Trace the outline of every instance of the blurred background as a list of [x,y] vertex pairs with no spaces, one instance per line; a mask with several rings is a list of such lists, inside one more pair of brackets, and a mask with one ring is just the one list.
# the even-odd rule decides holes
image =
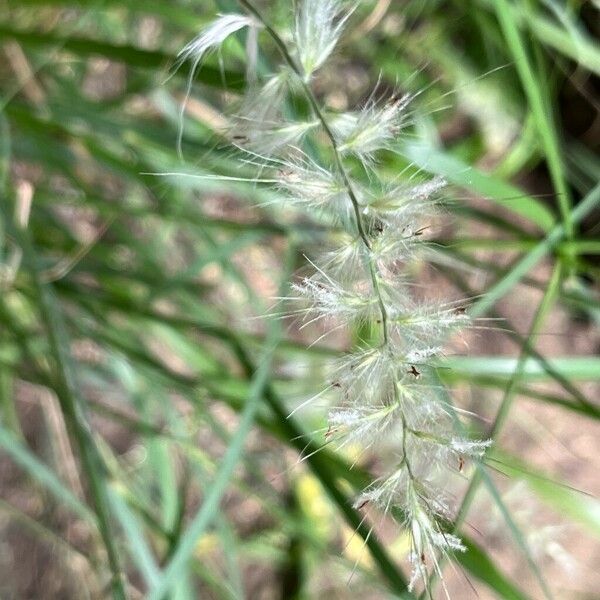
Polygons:
[[[322,443],[327,411],[320,402],[287,418],[290,412],[326,384],[326,362],[348,347],[360,331],[328,338],[311,347],[319,330],[265,319],[274,298],[328,233],[318,218],[272,202],[274,191],[242,183],[229,185],[176,173],[238,175],[244,171],[222,134],[228,112],[246,88],[243,36],[234,36],[198,70],[184,114],[181,158],[176,151],[181,107],[189,67],[173,68],[178,51],[220,12],[241,11],[236,2],[203,0],[3,0],[0,13],[0,594],[4,599],[118,598],[122,586],[130,598],[391,598],[403,595],[408,547],[407,534],[389,519],[352,509],[353,498],[378,472],[375,457],[314,450]],[[387,156],[382,168],[391,175],[411,164],[449,179],[448,202],[430,233],[443,259],[437,266],[415,265],[414,274],[444,298],[472,298],[479,315],[493,319],[490,329],[472,331],[451,343],[443,376],[458,404],[482,416],[470,424],[475,434],[494,437],[496,444],[480,471],[472,464],[453,482],[461,532],[469,549],[444,570],[452,598],[599,599],[600,532],[599,273],[600,17],[598,1],[532,0],[366,0],[359,3],[333,59],[314,82],[318,97],[334,111],[361,106],[379,81],[379,90],[419,91],[413,131],[403,140],[402,155]],[[290,2],[274,0],[258,4],[281,31],[291,24]],[[268,42],[260,61],[264,73],[280,58]]]

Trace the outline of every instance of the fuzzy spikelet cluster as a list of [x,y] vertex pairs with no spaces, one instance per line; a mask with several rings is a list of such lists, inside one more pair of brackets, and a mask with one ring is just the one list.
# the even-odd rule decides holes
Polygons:
[[[381,152],[392,150],[396,139],[407,125],[410,95],[398,95],[382,102],[371,98],[359,112],[332,115],[318,103],[311,86],[311,78],[332,54],[349,14],[338,0],[304,0],[300,4],[290,45],[271,29],[249,1],[240,2],[250,15],[223,15],[182,52],[197,66],[197,60],[215,43],[244,26],[262,27],[280,49],[284,60],[280,69],[264,81],[254,83],[233,120],[231,141],[246,152],[247,162],[260,164],[261,171],[271,170],[284,201],[320,215],[336,226],[333,245],[314,258],[314,273],[293,285],[294,299],[302,303],[296,312],[305,325],[316,322],[327,331],[363,324],[375,331],[373,344],[357,347],[336,364],[330,389],[338,398],[329,412],[328,442],[374,452],[389,469],[356,499],[356,508],[400,509],[412,542],[411,561],[413,568],[411,586],[434,572],[441,576],[440,556],[465,549],[460,540],[446,529],[451,515],[444,492],[443,473],[462,470],[467,457],[482,457],[489,443],[464,439],[454,434],[455,410],[443,400],[433,366],[448,336],[471,324],[463,306],[455,303],[427,302],[415,298],[415,285],[404,276],[405,266],[427,248],[424,234],[445,183],[439,178],[417,181],[386,180],[378,171],[377,159]],[[303,94],[313,112],[303,121],[291,120],[284,101],[292,89],[294,94]],[[317,160],[302,148],[306,138],[315,134],[329,141],[328,158]]]
[[323,65],[334,49],[341,35],[345,22],[350,15],[349,11],[342,15],[340,0],[304,0],[300,4],[295,23],[295,43],[299,65],[304,75],[305,80],[309,80],[314,72]]

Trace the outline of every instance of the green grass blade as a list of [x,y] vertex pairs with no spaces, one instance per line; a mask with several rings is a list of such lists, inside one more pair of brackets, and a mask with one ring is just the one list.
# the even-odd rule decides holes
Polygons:
[[[111,60],[118,61],[135,68],[162,72],[166,74],[167,70],[177,61],[175,56],[159,51],[144,50],[130,45],[118,45],[81,37],[65,37],[48,33],[26,31],[13,28],[5,24],[0,24],[0,37],[14,39],[27,48],[46,49],[50,47],[55,47],[83,58],[94,56],[101,56]],[[226,70],[222,72],[217,68],[207,65],[203,65],[196,74],[194,79],[208,85],[219,88],[223,88],[223,81],[227,81],[227,87],[232,90],[243,90],[245,78],[242,74]],[[174,75],[178,78],[186,78],[190,72],[190,67],[186,64],[176,71]]]
[[[566,225],[562,223],[554,227],[548,235],[533,249],[527,254],[503,277],[492,286],[483,297],[473,304],[471,315],[475,317],[482,316],[501,298],[506,294],[547,254],[560,242],[567,233]],[[597,184],[571,213],[571,220],[573,224],[577,224],[591,212],[594,208],[600,204],[600,184]]]
[[[488,437],[493,440],[497,439],[501,430],[506,422],[515,397],[516,388],[523,374],[525,367],[529,349],[533,340],[541,328],[544,320],[559,291],[562,270],[559,262],[555,268],[545,293],[536,311],[527,337],[523,344],[520,357],[508,385]],[[478,463],[478,468],[469,485],[456,518],[456,527],[464,520],[476,493],[479,484],[482,480],[496,502],[515,538],[523,550],[532,569],[540,583],[546,597],[552,597],[550,592],[527,548],[527,544],[503,503],[484,467]]]
[[405,142],[402,147],[402,153],[419,167],[427,171],[443,176],[450,182],[461,187],[471,190],[509,209],[539,227],[545,232],[550,231],[554,224],[555,220],[550,210],[540,201],[527,195],[518,187],[494,177],[466,164],[450,154],[417,142]]
[[[444,361],[444,365],[452,369],[451,378],[467,379],[471,376],[489,376],[513,380],[517,374],[523,381],[544,381],[554,379],[540,359],[532,357],[527,358],[522,361],[513,358],[481,355],[474,357],[450,357]],[[580,356],[578,357],[561,357],[544,359],[552,371],[571,381],[596,381],[600,379],[600,358],[591,356]]]
[[506,506],[497,488],[486,470],[484,465],[478,464],[477,469],[486,488],[498,508],[516,543],[527,562],[530,569],[536,578],[545,597],[550,600],[553,596],[543,575],[539,567],[532,556],[529,546],[520,529],[514,520],[512,514]]
[[526,481],[529,488],[534,491],[539,498],[559,514],[581,524],[588,533],[600,538],[600,501],[592,495],[560,483],[549,478],[526,465],[516,457],[507,455],[499,452],[493,452],[493,459],[494,468],[512,477]]
[[43,7],[69,8],[95,10],[106,10],[112,8],[122,9],[126,8],[128,12],[155,15],[186,30],[199,30],[205,22],[193,11],[181,6],[159,0],[145,0],[142,4],[137,0],[7,0],[7,5],[22,8],[38,9]]
[[39,309],[47,331],[51,355],[54,361],[57,397],[66,423],[76,441],[80,454],[84,470],[88,479],[98,522],[98,527],[106,549],[110,568],[112,573],[111,588],[115,599],[124,600],[126,596],[120,562],[111,527],[109,502],[107,494],[104,467],[93,438],[83,417],[81,403],[78,397],[78,387],[75,381],[73,368],[69,354],[69,344],[61,312],[50,286],[42,281],[37,257],[26,231],[12,225],[3,208],[4,217],[11,233],[23,251],[24,263],[28,267],[35,286]]
[[484,551],[471,540],[462,536],[462,542],[466,548],[466,552],[456,553],[455,558],[461,566],[478,579],[487,584],[498,596],[504,600],[527,600],[527,596],[512,583],[511,583]]
[[119,521],[129,543],[130,556],[142,575],[146,584],[149,588],[156,584],[158,577],[160,571],[152,553],[146,542],[143,532],[135,516],[119,493],[118,485],[112,484],[108,489],[109,497],[114,513]]
[[[161,600],[176,582],[193,553],[198,541],[214,519],[219,508],[219,503],[233,474],[234,469],[242,454],[245,440],[250,431],[261,402],[269,376],[274,353],[281,334],[281,323],[276,320],[270,320],[269,332],[258,368],[251,382],[247,400],[236,432],[232,438],[215,479],[207,490],[206,496],[200,509],[188,524],[168,564],[148,594],[148,600]],[[287,285],[287,278],[292,252],[287,260],[288,268],[285,269],[284,285]]]
[[[525,7],[523,2],[513,3],[510,7],[517,24],[521,27],[528,26],[540,42],[556,50],[574,61],[579,65],[600,76],[600,49],[594,39],[587,35],[579,28],[575,37],[550,19]],[[480,3],[488,7],[493,7],[494,0],[480,0]]]
[[518,72],[531,109],[542,144],[555,190],[567,239],[572,238],[574,232],[573,221],[571,213],[571,195],[566,180],[559,141],[554,122],[554,116],[549,113],[549,107],[544,98],[541,84],[531,65],[524,42],[517,26],[510,4],[507,0],[496,0],[495,5],[496,12],[507,43],[513,55],[516,68]]
[[38,482],[54,496],[58,502],[68,507],[86,521],[96,523],[96,516],[87,506],[74,495],[49,467],[39,460],[29,449],[24,446],[20,440],[7,430],[0,426],[0,447],[37,482]]

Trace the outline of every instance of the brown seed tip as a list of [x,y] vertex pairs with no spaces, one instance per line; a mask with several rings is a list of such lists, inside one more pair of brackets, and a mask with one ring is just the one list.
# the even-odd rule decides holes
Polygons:
[[411,370],[410,368],[407,372],[411,374],[417,379],[420,377],[421,373],[422,372],[418,371],[414,365],[411,365]]

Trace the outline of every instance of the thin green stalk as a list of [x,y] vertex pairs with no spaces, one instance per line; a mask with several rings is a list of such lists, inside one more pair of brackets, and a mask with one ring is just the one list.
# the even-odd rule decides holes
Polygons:
[[[474,304],[470,313],[474,317],[482,316],[502,297],[510,290],[548,253],[567,235],[567,228],[565,222],[555,226],[546,237],[542,240],[512,268],[507,274],[494,284],[490,290],[479,300]],[[571,215],[572,224],[577,224],[591,212],[600,202],[600,183],[598,183],[575,208]]]
[[[148,600],[161,600],[179,579],[192,555],[199,539],[210,525],[218,512],[220,501],[234,472],[235,467],[241,458],[246,438],[251,429],[261,404],[265,388],[267,384],[276,347],[281,336],[281,323],[277,320],[272,320],[259,366],[254,374],[237,430],[228,447],[216,477],[207,490],[205,498],[200,509],[187,526],[166,567],[154,583],[148,595]],[[292,249],[288,249],[286,266],[290,266],[293,255]],[[285,268],[283,287],[287,284],[287,268]]]
[[42,319],[46,326],[51,355],[55,363],[55,380],[60,407],[66,423],[78,446],[83,468],[87,476],[91,495],[98,522],[98,526],[106,551],[110,569],[112,573],[111,586],[113,597],[117,600],[126,600],[126,594],[120,562],[110,521],[110,508],[106,486],[104,466],[90,430],[83,415],[69,354],[69,344],[63,319],[50,285],[43,283],[37,257],[26,231],[13,226],[4,214],[5,218],[13,235],[23,250],[23,255],[32,277]]
[[515,59],[515,64],[536,123],[546,157],[552,181],[557,194],[558,203],[567,238],[571,239],[574,234],[574,225],[571,213],[571,196],[565,176],[558,137],[554,123],[554,116],[550,114],[540,89],[540,85],[535,74],[526,51],[525,45],[512,12],[511,5],[507,0],[496,0],[495,7],[496,13],[508,45]]
[[[506,388],[505,393],[496,417],[487,437],[493,440],[497,439],[508,417],[514,401],[523,370],[530,352],[532,341],[540,331],[544,320],[556,297],[559,288],[562,272],[561,264],[557,262],[545,293],[536,311],[526,339],[523,344],[514,376],[510,380]],[[463,499],[454,522],[454,528],[456,532],[463,523],[480,484],[483,480],[483,471],[479,468],[473,475]]]

